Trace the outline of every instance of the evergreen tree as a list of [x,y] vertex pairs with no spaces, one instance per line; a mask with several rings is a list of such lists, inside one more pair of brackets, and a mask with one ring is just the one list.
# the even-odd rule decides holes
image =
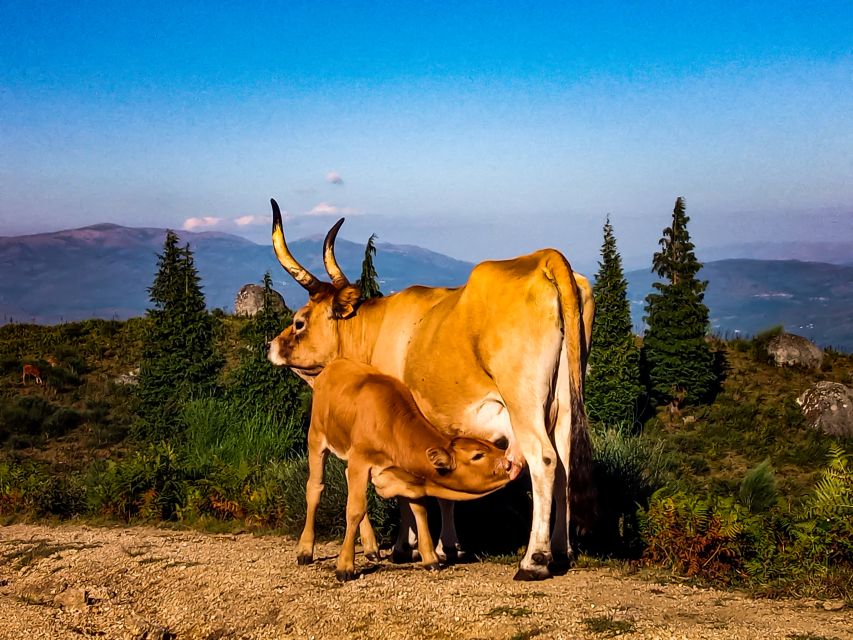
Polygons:
[[357,284],[360,288],[364,300],[382,296],[379,286],[378,280],[378,276],[373,263],[373,257],[377,251],[374,242],[376,238],[376,234],[372,234],[369,239],[366,245],[364,259],[362,265],[362,272]]
[[596,313],[592,336],[593,347],[589,359],[589,373],[586,380],[585,392],[586,406],[590,418],[605,425],[632,424],[637,414],[638,401],[642,393],[639,364],[640,355],[632,329],[630,306],[627,295],[627,285],[611,224],[608,216],[604,229],[604,239],[601,251],[601,259],[593,291],[596,305]]
[[676,200],[671,226],[666,228],[660,241],[661,250],[654,254],[652,270],[666,281],[652,284],[656,291],[646,297],[646,329],[642,351],[643,367],[650,393],[657,401],[676,404],[700,402],[708,396],[717,383],[714,356],[705,338],[709,321],[709,311],[703,300],[707,282],[695,278],[702,265],[695,257],[687,228],[689,218],[686,214],[684,200],[680,197]]
[[228,387],[228,398],[247,412],[262,411],[275,416],[278,423],[284,425],[290,418],[300,428],[305,408],[304,395],[306,390],[298,378],[289,368],[273,366],[266,357],[266,344],[276,336],[291,322],[292,314],[287,308],[280,308],[276,303],[270,272],[265,272],[263,281],[262,307],[255,316],[247,321],[240,331],[240,337],[247,345],[239,365],[230,376]]
[[151,322],[144,342],[138,389],[140,422],[137,435],[153,440],[169,438],[178,434],[183,430],[178,417],[180,408],[186,400],[210,394],[215,388],[216,377],[224,362],[214,349],[216,321],[207,311],[199,277],[189,245],[179,248],[177,235],[170,230],[165,239],[163,253],[158,255],[158,271],[148,293],[153,306],[147,313]]

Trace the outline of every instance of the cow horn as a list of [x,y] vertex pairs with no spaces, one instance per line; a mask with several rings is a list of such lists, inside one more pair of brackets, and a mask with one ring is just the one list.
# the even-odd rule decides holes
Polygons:
[[304,288],[311,294],[317,292],[323,283],[297,262],[287,247],[283,232],[281,212],[275,199],[271,199],[273,214],[272,237],[273,245],[277,258],[286,271]]
[[337,290],[350,285],[349,281],[338,264],[335,257],[334,250],[334,244],[339,230],[345,219],[341,218],[329,231],[324,239],[323,256],[324,264],[327,272],[332,279],[332,283]]

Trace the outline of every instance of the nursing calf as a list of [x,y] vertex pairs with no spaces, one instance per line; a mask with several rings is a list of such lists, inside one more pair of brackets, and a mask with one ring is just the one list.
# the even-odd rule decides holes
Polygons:
[[308,436],[309,475],[306,492],[307,506],[306,524],[298,544],[298,564],[309,564],[313,559],[315,514],[323,488],[324,464],[329,451],[347,462],[348,496],[346,510],[346,532],[335,575],[341,582],[354,578],[355,531],[360,530],[365,555],[370,559],[379,559],[378,544],[366,515],[367,483],[371,479],[379,495],[385,498],[396,497],[410,502],[416,520],[419,551],[424,565],[430,569],[438,568],[438,560],[428,528],[424,497],[436,497],[457,500],[474,499],[501,488],[515,476],[514,468],[503,450],[484,440],[444,435],[424,418],[408,389],[400,382],[365,364],[339,358],[329,363],[315,379],[311,421]]

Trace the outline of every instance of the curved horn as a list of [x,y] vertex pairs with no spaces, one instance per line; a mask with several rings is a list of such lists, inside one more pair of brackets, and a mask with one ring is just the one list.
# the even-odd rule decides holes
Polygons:
[[341,269],[336,260],[334,252],[334,244],[339,230],[345,219],[341,218],[329,231],[324,239],[323,256],[324,264],[327,272],[332,279],[332,283],[337,290],[350,285],[350,283],[346,276]]
[[271,199],[273,214],[272,237],[273,245],[277,258],[286,271],[304,288],[311,294],[319,290],[323,283],[299,264],[288,249],[283,232],[281,212],[276,201]]

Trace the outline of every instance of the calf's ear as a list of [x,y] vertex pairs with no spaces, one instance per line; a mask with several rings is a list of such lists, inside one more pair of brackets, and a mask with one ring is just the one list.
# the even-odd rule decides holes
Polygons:
[[338,319],[345,319],[353,316],[361,300],[361,292],[358,287],[351,285],[343,288],[337,291],[334,298],[332,307],[334,317]]
[[440,475],[446,474],[453,470],[456,466],[454,458],[450,452],[443,448],[434,448],[427,449],[427,455],[430,462],[433,465]]

